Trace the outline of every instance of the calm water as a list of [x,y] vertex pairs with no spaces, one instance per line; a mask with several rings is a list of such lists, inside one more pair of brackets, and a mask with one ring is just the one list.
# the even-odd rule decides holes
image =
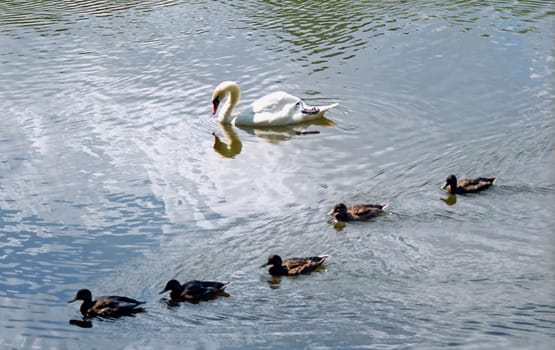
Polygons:
[[[355,348],[392,349],[457,347],[472,348],[550,349],[555,339],[555,154],[554,150],[555,6],[552,1],[303,1],[2,1],[0,9],[0,348],[81,348]],[[211,90],[222,80],[237,80],[243,91],[240,110],[261,95],[283,89],[314,104],[340,102],[328,115],[329,121],[272,130],[222,127],[210,113]],[[66,303],[79,288],[90,288],[94,294],[121,294],[148,301],[147,314],[113,321],[94,320],[88,330],[68,324],[79,317],[78,305]],[[230,280],[229,298],[169,309],[157,294],[170,278]],[[260,265],[271,252],[287,256],[327,253],[332,255],[324,271],[299,278],[270,279]],[[335,227],[324,214],[337,202],[389,202],[390,213],[369,222]],[[461,197],[449,207],[439,186],[450,173],[465,176],[498,176],[498,186],[485,194]],[[214,148],[213,131],[226,143]],[[297,130],[320,131],[316,134],[296,136]]]

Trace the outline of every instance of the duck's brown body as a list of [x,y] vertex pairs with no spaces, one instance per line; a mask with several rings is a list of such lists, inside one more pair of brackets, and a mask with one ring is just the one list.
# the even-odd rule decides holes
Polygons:
[[129,316],[137,313],[144,312],[144,309],[138,306],[145,303],[145,302],[138,301],[127,297],[117,296],[101,296],[94,300],[92,298],[92,293],[87,289],[83,289],[78,291],[75,297],[68,302],[73,302],[77,300],[82,300],[83,302],[80,307],[81,314],[86,317],[94,317],[98,316],[103,317],[112,317]]
[[457,179],[454,175],[450,175],[446,180],[446,181],[441,188],[443,189],[447,188],[448,192],[452,194],[457,194],[474,193],[482,191],[487,189],[491,187],[496,181],[496,177],[483,177],[468,179],[457,180]]
[[268,258],[268,262],[261,267],[272,265],[269,269],[269,274],[277,276],[306,274],[313,271],[323,264],[323,262],[330,256],[324,255],[311,257],[291,258],[283,260],[279,255],[273,255]]
[[224,293],[224,291],[229,282],[203,281],[194,280],[181,284],[176,280],[169,280],[164,289],[160,294],[170,290],[170,299],[175,302],[186,301],[196,303],[196,302],[208,300],[216,298],[219,294]]
[[336,220],[341,221],[361,221],[369,219],[378,215],[384,211],[388,206],[388,204],[358,204],[348,207],[342,203],[338,203],[328,214],[333,216]]

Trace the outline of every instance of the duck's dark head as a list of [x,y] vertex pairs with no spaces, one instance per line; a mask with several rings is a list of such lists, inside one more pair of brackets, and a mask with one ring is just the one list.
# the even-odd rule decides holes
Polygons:
[[267,263],[264,264],[260,267],[264,267],[269,265],[276,266],[281,266],[282,264],[282,260],[280,256],[278,255],[272,255],[268,257],[268,259]]
[[446,181],[441,187],[441,189],[445,189],[445,188],[449,187],[449,192],[454,192],[457,187],[457,179],[455,175],[449,175],[446,180]]
[[180,292],[181,291],[183,287],[182,286],[177,280],[173,279],[169,281],[168,281],[163,291],[162,291],[158,294],[162,294],[168,291],[176,292]]
[[92,300],[92,294],[90,290],[86,289],[82,289],[78,291],[73,299],[67,302],[69,303],[76,302],[74,301],[81,300],[87,302],[93,301]]
[[341,203],[337,204],[336,204],[332,210],[327,214],[330,215],[338,215],[336,214],[342,215],[347,213],[347,208],[345,204]]

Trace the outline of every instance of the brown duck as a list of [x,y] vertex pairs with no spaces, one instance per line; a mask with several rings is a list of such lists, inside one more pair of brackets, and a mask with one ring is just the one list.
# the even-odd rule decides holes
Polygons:
[[362,221],[376,216],[383,212],[388,206],[388,204],[358,204],[348,207],[342,203],[338,203],[327,215],[332,215],[336,220],[341,221]]
[[446,182],[441,186],[441,190],[447,188],[449,193],[453,194],[457,194],[474,193],[482,191],[492,186],[496,182],[496,177],[492,177],[488,178],[482,177],[470,179],[457,180],[456,175],[449,175],[446,180]]
[[309,273],[313,271],[325,262],[324,261],[330,256],[324,255],[311,257],[291,258],[283,260],[279,255],[271,255],[268,259],[267,263],[264,264],[260,267],[272,266],[268,269],[270,274],[276,276],[296,275]]
[[80,307],[81,314],[86,317],[96,317],[96,316],[113,318],[112,317],[128,316],[145,311],[142,307],[137,306],[146,303],[126,297],[118,296],[101,296],[94,300],[93,301],[91,291],[87,289],[80,289],[73,299],[68,302],[71,303],[81,299],[83,302]]
[[176,280],[173,279],[168,281],[163,291],[158,294],[162,294],[170,290],[170,299],[175,302],[186,301],[195,303],[200,301],[204,301],[216,298],[220,294],[224,293],[225,288],[231,282],[202,281],[194,280],[181,284]]

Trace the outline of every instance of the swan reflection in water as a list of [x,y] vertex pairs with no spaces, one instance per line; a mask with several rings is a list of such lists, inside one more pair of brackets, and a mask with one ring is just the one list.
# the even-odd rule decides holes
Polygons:
[[[267,127],[237,126],[241,129],[255,136],[260,137],[273,144],[277,144],[283,141],[289,140],[296,136],[319,134],[318,130],[307,130],[311,125],[326,127],[335,126],[334,122],[324,117],[321,117],[312,121],[283,126]],[[223,157],[229,158],[233,158],[242,152],[242,143],[232,124],[219,123],[221,133],[225,141],[215,133],[211,133],[214,137],[214,150]]]
[[221,140],[219,136],[214,132],[212,134],[214,137],[214,144],[213,146],[214,150],[222,156],[228,158],[233,158],[241,152],[242,148],[242,143],[235,131],[233,130],[233,126],[230,124],[225,124],[219,123],[221,131],[227,141],[227,143]]

